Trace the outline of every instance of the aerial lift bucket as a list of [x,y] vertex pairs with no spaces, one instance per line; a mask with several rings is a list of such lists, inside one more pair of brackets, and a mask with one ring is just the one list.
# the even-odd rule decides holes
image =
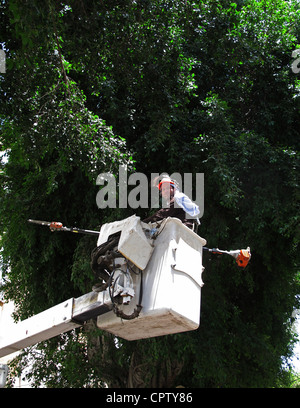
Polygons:
[[[112,311],[98,317],[97,323],[98,327],[115,335],[130,340],[134,340],[170,334],[197,329],[200,322],[200,308],[202,280],[202,248],[207,242],[188,228],[179,220],[175,218],[168,218],[163,221],[153,242],[153,247],[146,267],[138,273],[132,273],[134,296],[128,305],[122,305],[122,312],[128,316],[132,315],[142,296],[142,307],[138,317],[126,320],[118,316]],[[127,232],[126,237],[131,240],[131,248],[137,248],[141,246],[139,234],[132,228],[130,233]],[[135,257],[139,257],[138,251],[133,250],[130,256],[132,262],[136,263]],[[115,230],[116,224],[112,226],[111,231]],[[110,230],[109,226],[105,229]]]

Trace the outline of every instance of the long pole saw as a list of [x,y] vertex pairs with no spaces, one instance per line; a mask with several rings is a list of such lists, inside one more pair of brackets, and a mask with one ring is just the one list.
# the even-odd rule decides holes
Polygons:
[[97,231],[82,229],[75,227],[71,227],[71,228],[63,226],[63,224],[59,222],[49,222],[36,220],[28,219],[28,222],[45,226],[48,226],[52,232],[57,231],[62,231],[69,232],[86,234],[91,235],[99,235],[99,231]]
[[[220,250],[217,248],[212,249],[205,247],[202,249],[215,254],[226,254],[231,256],[235,258],[238,266],[245,268],[250,260],[251,256],[250,247],[246,249],[226,251],[227,250]],[[28,222],[44,226],[48,226],[52,232],[57,231],[62,231],[69,232],[86,234],[91,235],[99,235],[99,231],[88,230],[75,227],[65,227],[62,223],[58,222],[51,222],[43,221],[28,219]]]
[[247,249],[235,250],[228,251],[224,250],[221,250],[217,248],[210,249],[206,247],[202,247],[204,248],[202,249],[215,254],[226,254],[231,256],[235,258],[238,266],[241,267],[245,268],[250,260],[251,258],[250,247],[247,247]]

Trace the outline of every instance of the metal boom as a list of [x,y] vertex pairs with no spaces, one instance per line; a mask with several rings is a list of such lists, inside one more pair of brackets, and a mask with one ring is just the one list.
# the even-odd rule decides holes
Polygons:
[[4,333],[0,332],[0,358],[40,342],[51,338],[83,325],[85,321],[106,313],[112,309],[112,302],[107,290],[99,293],[91,292],[76,298],[71,298],[61,303],[27,319],[16,323],[12,323],[7,326]]

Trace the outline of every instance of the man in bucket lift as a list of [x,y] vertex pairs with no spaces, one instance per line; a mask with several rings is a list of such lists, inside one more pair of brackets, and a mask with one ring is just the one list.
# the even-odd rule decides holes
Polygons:
[[[194,231],[195,221],[198,222],[195,231],[197,233],[197,228],[200,224],[199,218],[189,219],[184,218],[186,213],[195,218],[200,212],[199,207],[194,203],[183,193],[179,192],[176,181],[172,180],[167,174],[162,179],[158,186],[162,196],[169,204],[168,208],[162,208],[153,215],[146,219],[142,222],[157,222],[169,217],[174,217],[179,219],[187,226]],[[250,260],[251,257],[250,248],[239,250],[226,251],[215,248],[211,249],[204,247],[202,248],[214,254],[227,254],[234,257],[238,266],[245,268]],[[176,209],[175,204],[175,200],[178,205]]]
[[162,208],[155,213],[151,216],[142,221],[146,223],[153,222],[157,222],[162,220],[168,217],[172,217],[180,219],[186,226],[193,230],[195,225],[194,222],[197,221],[198,225],[200,224],[199,219],[186,219],[186,213],[195,218],[200,212],[198,205],[191,201],[188,196],[178,190],[178,185],[175,180],[171,179],[168,175],[164,175],[157,186],[159,190],[164,201],[166,201],[168,208]]

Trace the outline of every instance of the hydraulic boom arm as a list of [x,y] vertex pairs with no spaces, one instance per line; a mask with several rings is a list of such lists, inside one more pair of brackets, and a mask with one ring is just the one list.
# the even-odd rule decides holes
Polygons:
[[[38,314],[17,323],[9,323],[0,334],[0,358],[17,351],[71,330],[84,324],[84,322],[95,317],[109,312],[112,308],[112,302],[107,290],[100,293],[91,292],[76,298],[71,298]],[[3,307],[2,314],[5,309]]]

